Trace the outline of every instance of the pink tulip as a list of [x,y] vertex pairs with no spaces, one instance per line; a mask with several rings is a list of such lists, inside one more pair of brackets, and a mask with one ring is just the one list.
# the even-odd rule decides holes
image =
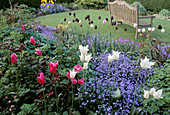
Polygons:
[[25,31],[25,27],[26,26],[22,25],[22,30]]
[[40,43],[37,45],[40,46],[42,44]]
[[57,64],[55,61],[54,63],[50,62],[49,64],[49,68],[51,73],[55,73],[57,68],[58,62],[57,60]]
[[32,37],[34,36],[31,36],[31,40],[28,42],[31,42],[34,46],[36,43],[36,42],[34,38]]
[[40,56],[42,55],[42,54],[41,50],[37,49],[34,49],[37,51],[34,53]]
[[78,83],[76,82],[78,81],[74,78],[70,80],[72,81],[71,82],[74,84]]
[[68,72],[67,75],[68,78],[70,78],[70,72]]
[[103,19],[103,23],[106,23],[108,21],[104,20]]
[[49,93],[48,96],[51,96],[53,93],[53,91]]
[[84,79],[82,77],[79,81],[78,79],[78,83],[81,85],[85,84],[84,83]]
[[77,65],[75,66],[74,67],[75,71],[78,73],[82,70],[82,66],[81,65]]
[[13,64],[17,63],[17,56],[14,52],[11,56],[11,61]]
[[45,78],[43,73],[39,73],[40,75],[40,77],[37,77],[38,79],[39,84],[42,84],[42,86],[45,82]]

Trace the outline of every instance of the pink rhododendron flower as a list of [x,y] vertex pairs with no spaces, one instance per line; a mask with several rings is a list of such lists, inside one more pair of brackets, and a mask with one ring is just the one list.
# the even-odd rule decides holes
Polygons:
[[67,75],[68,78],[70,78],[70,72],[68,72]]
[[25,31],[25,27],[26,26],[22,25],[22,30]]
[[74,78],[70,80],[72,81],[71,82],[74,84],[78,83],[76,82],[78,81]]
[[34,49],[37,51],[34,53],[40,56],[42,55],[42,54],[41,50],[37,49]]
[[38,79],[39,84],[42,84],[42,86],[45,82],[45,78],[43,73],[39,73],[40,75],[40,77],[37,77]]
[[48,96],[51,96],[53,93],[53,91],[49,93]]
[[108,21],[104,20],[103,19],[103,23],[106,23]]
[[33,37],[32,35],[31,38],[29,42],[31,42],[34,46],[36,43],[36,42],[34,38]]
[[84,79],[82,77],[79,81],[78,79],[78,83],[81,85],[85,84],[84,83]]
[[17,56],[14,52],[11,56],[11,61],[13,64],[17,63]]
[[81,65],[77,65],[75,66],[74,67],[75,71],[79,73],[82,69],[82,66]]
[[54,63],[50,62],[49,64],[49,68],[51,73],[55,73],[57,68],[58,62],[57,60],[57,64],[55,61]]

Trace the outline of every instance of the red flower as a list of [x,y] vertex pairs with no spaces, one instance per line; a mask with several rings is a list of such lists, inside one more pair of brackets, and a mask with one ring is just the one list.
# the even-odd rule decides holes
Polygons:
[[49,64],[49,68],[51,73],[55,73],[57,68],[58,62],[57,60],[57,64],[55,61],[54,63],[50,62]]
[[79,73],[82,69],[82,66],[81,65],[77,65],[75,66],[74,67],[75,71]]
[[40,56],[42,55],[41,50],[37,49],[34,49],[37,51],[34,53]]
[[74,84],[78,83],[76,82],[78,81],[74,78],[70,80],[72,81],[71,82]]
[[51,96],[53,93],[53,91],[49,93],[48,96]]
[[40,46],[42,44],[40,43],[37,45]]
[[17,56],[14,52],[11,56],[11,61],[13,64],[17,63]]
[[22,30],[25,31],[25,27],[26,26],[22,25]]
[[31,42],[34,46],[36,43],[36,42],[34,38],[32,37],[34,36],[31,36],[31,40],[28,42]]
[[70,72],[68,72],[67,75],[68,78],[70,78]]
[[45,82],[45,78],[43,73],[39,73],[40,75],[40,77],[37,77],[38,79],[39,84],[42,84],[42,86]]
[[78,79],[78,83],[81,85],[85,84],[84,83],[84,79],[82,77],[79,81]]

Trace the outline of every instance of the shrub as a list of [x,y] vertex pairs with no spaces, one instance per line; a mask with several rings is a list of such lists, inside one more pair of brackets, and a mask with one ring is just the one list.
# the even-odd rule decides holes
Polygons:
[[138,5],[139,9],[139,14],[142,15],[146,15],[147,11],[144,6],[140,3],[139,2],[135,2],[132,4],[130,5],[134,7],[137,5]]
[[158,13],[164,16],[170,16],[170,11],[165,9],[163,9]]

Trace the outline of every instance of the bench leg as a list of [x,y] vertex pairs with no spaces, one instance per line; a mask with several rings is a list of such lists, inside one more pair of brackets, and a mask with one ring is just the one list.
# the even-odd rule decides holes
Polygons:
[[138,39],[138,28],[136,28],[136,31],[135,38]]

